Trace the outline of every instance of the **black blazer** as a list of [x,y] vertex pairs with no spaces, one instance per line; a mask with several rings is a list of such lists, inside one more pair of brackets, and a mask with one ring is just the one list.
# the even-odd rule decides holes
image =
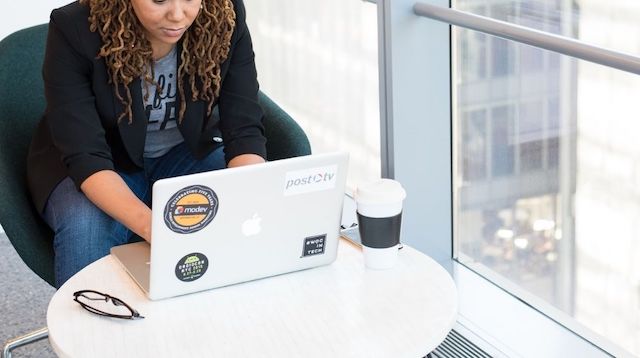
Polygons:
[[[69,175],[79,189],[82,182],[91,175],[101,170],[135,171],[142,169],[147,120],[143,106],[140,78],[129,84],[133,102],[132,106],[133,120],[131,124],[125,116],[118,124],[117,117],[125,110],[115,95],[114,86],[108,83],[108,74],[104,59],[96,57],[102,44],[99,34],[89,31],[89,7],[75,2],[51,12],[43,71],[47,107],[30,144],[27,167],[29,187],[36,207],[42,212],[50,193],[60,181]],[[183,120],[178,127],[195,158],[202,158],[222,144],[213,141],[213,137],[223,137],[226,162],[238,155],[250,153],[266,157],[264,130],[262,123],[263,112],[258,103],[258,85],[251,39],[245,21],[245,10],[242,0],[232,0],[236,14],[236,27],[232,36],[229,56],[221,66],[222,85],[220,95],[216,100],[219,116],[206,116],[207,104],[203,101],[191,101],[191,90],[187,79],[182,79],[188,102]],[[178,95],[177,109],[181,100]],[[124,86],[119,91],[124,95]]]

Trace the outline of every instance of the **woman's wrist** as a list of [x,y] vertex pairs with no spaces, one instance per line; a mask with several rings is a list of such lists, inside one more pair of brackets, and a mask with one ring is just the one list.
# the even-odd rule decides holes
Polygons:
[[142,210],[135,220],[136,221],[129,226],[135,233],[146,241],[151,243],[151,210],[147,206],[143,204],[145,206],[139,209]]
[[245,166],[243,165],[258,164],[263,163],[266,161],[262,157],[256,154],[242,154],[235,157],[229,161],[228,166],[229,168],[234,167]]

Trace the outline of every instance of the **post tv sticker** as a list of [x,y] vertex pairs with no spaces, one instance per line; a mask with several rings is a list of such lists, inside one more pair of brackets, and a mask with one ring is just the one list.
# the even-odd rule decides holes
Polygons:
[[205,186],[196,185],[183,188],[171,197],[166,204],[164,211],[164,219],[165,223],[169,229],[177,233],[186,234],[197,232],[207,226],[215,218],[219,205],[219,201],[217,196],[213,190]]
[[325,250],[326,238],[326,234],[322,234],[324,235],[319,235],[305,238],[304,241],[303,252],[301,257],[320,255],[324,254]]
[[337,177],[338,165],[330,165],[332,166],[319,167],[301,170],[287,172],[284,181],[284,195],[289,196],[327,190],[335,188],[337,181]]
[[194,281],[200,278],[205,274],[207,270],[209,265],[208,260],[206,256],[200,253],[192,253],[185,256],[177,263],[175,270],[176,277],[180,280],[184,282],[189,282]]

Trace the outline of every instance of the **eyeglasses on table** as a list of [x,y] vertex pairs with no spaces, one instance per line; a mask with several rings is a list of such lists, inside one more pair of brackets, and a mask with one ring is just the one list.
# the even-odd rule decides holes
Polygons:
[[78,302],[83,308],[92,313],[103,316],[122,319],[144,319],[137,311],[123,301],[115,297],[92,290],[82,290],[74,293],[74,301]]

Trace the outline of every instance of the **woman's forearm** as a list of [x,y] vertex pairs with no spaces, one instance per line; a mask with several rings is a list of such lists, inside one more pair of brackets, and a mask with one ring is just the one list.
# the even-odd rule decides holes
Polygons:
[[109,170],[104,170],[95,173],[87,178],[81,185],[81,189],[90,201],[110,216],[147,241],[151,242],[151,209],[134,194],[120,176],[115,171]]

